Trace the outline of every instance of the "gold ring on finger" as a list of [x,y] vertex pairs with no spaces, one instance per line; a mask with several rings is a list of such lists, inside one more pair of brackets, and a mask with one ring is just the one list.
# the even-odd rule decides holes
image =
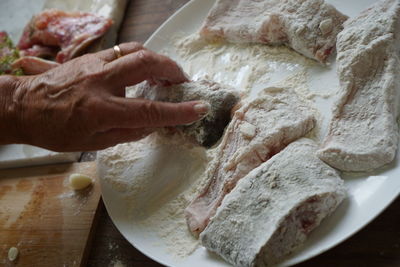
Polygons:
[[121,57],[122,57],[122,53],[120,47],[117,45],[116,45],[113,47],[114,53],[117,59]]

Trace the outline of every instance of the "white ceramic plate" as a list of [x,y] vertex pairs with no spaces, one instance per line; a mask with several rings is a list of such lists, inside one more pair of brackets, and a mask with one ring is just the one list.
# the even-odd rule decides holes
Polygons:
[[[345,183],[348,189],[349,196],[333,215],[325,220],[310,236],[304,246],[281,265],[286,266],[295,264],[311,258],[333,247],[349,237],[366,225],[384,210],[400,193],[400,170],[398,156],[393,163],[381,170],[371,173],[354,176],[344,175]],[[119,230],[129,242],[146,255],[158,262],[170,266],[229,266],[224,261],[209,253],[203,248],[199,248],[187,258],[178,260],[163,247],[158,244],[162,241],[151,231],[144,232],[139,228],[133,226],[128,213],[129,205],[124,194],[115,190],[112,185],[101,179],[103,198],[110,216]],[[178,30],[188,34],[196,32],[215,0],[192,0],[162,25],[146,42],[146,46],[155,51],[161,52],[171,50],[172,43],[170,39]],[[154,167],[161,177],[168,170],[173,169],[170,176],[179,171],[182,166],[190,162],[182,163],[169,162],[165,168],[165,159],[151,155],[142,159],[143,163],[123,171],[123,176],[135,176],[135,168],[149,168],[147,163]],[[337,7],[342,12],[350,16],[354,16],[375,1],[371,0],[356,0],[352,1],[338,0],[330,0],[329,2]],[[329,70],[311,70],[310,87],[320,86],[323,79],[324,85],[329,84],[337,85],[337,79],[334,66]],[[100,177],[106,176],[108,169],[100,160],[99,165]],[[183,152],[171,150],[168,158],[180,157]],[[330,107],[322,107],[322,112],[329,113]],[[155,184],[156,190],[160,190],[160,185]],[[163,161],[163,165],[158,164]]]

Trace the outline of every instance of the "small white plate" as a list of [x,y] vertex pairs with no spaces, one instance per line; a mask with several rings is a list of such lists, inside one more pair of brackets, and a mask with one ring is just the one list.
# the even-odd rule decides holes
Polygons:
[[[400,193],[400,169],[397,156],[393,163],[381,170],[372,173],[356,175],[343,175],[348,191],[348,197],[336,211],[333,215],[326,219],[310,236],[302,248],[280,265],[285,266],[296,264],[315,256],[333,247],[348,238],[366,225],[384,210]],[[143,253],[156,261],[169,266],[229,266],[227,263],[200,247],[192,254],[186,258],[178,260],[163,247],[159,245],[161,241],[153,231],[144,231],[133,224],[128,213],[129,205],[126,195],[117,191],[105,179],[101,179],[103,198],[109,214],[118,229],[130,243]],[[149,38],[145,45],[149,48],[157,52],[173,50],[171,37],[178,32],[183,32],[188,35],[197,31],[215,0],[192,0],[173,15]],[[152,155],[140,159],[143,163],[121,172],[124,177],[134,179],[136,169],[140,166],[150,168],[146,162],[150,162],[156,171],[162,176],[169,167],[173,169],[172,174],[186,168],[190,164],[190,160],[184,163],[180,162],[170,162],[167,169],[163,169],[167,158]],[[332,0],[328,1],[348,16],[354,16],[371,4],[375,0],[356,0],[352,1]],[[320,81],[324,79],[325,84],[330,82],[337,84],[337,79],[334,66],[328,71],[311,71],[311,83]],[[105,177],[110,172],[100,159],[99,164],[100,177]],[[168,159],[179,158],[184,151],[175,151],[171,149]],[[331,107],[325,107],[327,114]],[[154,187],[161,187],[155,183]],[[179,185],[183,181],[178,181]]]

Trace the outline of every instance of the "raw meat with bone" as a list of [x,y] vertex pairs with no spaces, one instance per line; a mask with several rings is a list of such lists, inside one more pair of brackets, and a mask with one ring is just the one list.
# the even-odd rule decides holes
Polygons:
[[398,145],[398,127],[397,123],[400,86],[400,0],[386,0],[377,3],[363,12],[357,17],[346,22],[344,30],[339,34],[337,46],[338,51],[337,60],[341,90],[339,94],[339,100],[333,111],[333,117],[330,123],[329,132],[318,153],[319,157],[333,167],[346,171],[366,171],[377,168],[392,161],[395,156]]
[[25,28],[22,36],[18,44],[18,48],[23,52],[26,49],[28,54],[33,46],[55,46],[61,49],[57,54],[56,61],[60,63],[67,61],[76,56],[86,47],[96,39],[103,35],[109,29],[112,24],[112,20],[88,13],[68,13],[63,11],[52,9],[48,9],[33,17],[29,24]]
[[252,170],[281,150],[289,143],[303,136],[313,128],[315,121],[312,110],[301,101],[292,90],[279,88],[268,88],[261,92],[259,96],[236,111],[232,120],[228,126],[214,158],[207,169],[208,184],[203,190],[190,204],[185,210],[185,214],[189,228],[194,235],[200,234],[206,226],[224,197],[233,189],[238,181]]
[[333,212],[342,201],[346,194],[344,184],[337,172],[317,158],[315,154],[317,145],[309,139],[303,138],[290,144],[286,148],[239,181],[237,185],[230,194],[226,196],[221,205],[207,227],[200,235],[201,242],[206,248],[216,253],[235,266],[270,266],[280,261],[288,254],[306,240],[308,234],[320,224],[321,220]]
[[333,7],[322,0],[218,0],[212,8],[201,29],[200,34],[206,38],[211,40],[220,39],[224,39],[230,42],[239,43],[261,43],[273,45],[280,45],[285,44],[307,57],[311,58],[323,63],[325,62],[334,49],[337,35],[342,29],[342,24],[348,18]]

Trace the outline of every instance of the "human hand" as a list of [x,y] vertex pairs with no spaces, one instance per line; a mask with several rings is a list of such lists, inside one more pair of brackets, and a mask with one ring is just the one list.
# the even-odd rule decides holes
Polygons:
[[123,56],[117,59],[112,49],[105,50],[94,54],[88,54],[70,61],[39,75],[18,77],[15,83],[15,89],[12,94],[12,101],[8,101],[8,121],[15,124],[9,128],[14,135],[13,142],[30,144],[57,151],[85,151],[102,149],[119,143],[137,140],[153,132],[156,128],[190,123],[203,117],[208,112],[208,106],[198,101],[175,103],[156,102],[142,99],[125,98],[125,87],[147,80],[154,83],[174,84],[188,81],[178,65],[170,59],[146,49],[136,43],[127,43],[119,45]]

